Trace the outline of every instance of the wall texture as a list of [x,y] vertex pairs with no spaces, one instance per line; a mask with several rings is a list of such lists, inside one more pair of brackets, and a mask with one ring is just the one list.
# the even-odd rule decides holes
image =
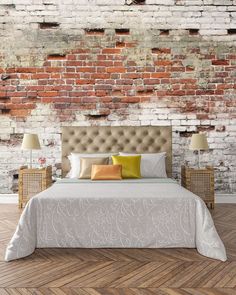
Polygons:
[[173,164],[174,176],[178,179],[181,165],[187,160],[191,165],[196,164],[196,157],[188,148],[189,140],[192,133],[198,131],[206,132],[211,150],[202,155],[203,164],[213,164],[216,170],[216,187],[218,192],[231,193],[236,192],[236,43],[236,0],[230,0],[148,0],[144,1],[124,0],[0,0],[0,193],[9,193],[17,189],[17,168],[27,160],[28,153],[19,149],[24,132],[34,132],[39,134],[43,149],[34,153],[35,160],[42,155],[46,156],[48,164],[53,164],[55,174],[60,175],[60,126],[70,125],[173,125]]

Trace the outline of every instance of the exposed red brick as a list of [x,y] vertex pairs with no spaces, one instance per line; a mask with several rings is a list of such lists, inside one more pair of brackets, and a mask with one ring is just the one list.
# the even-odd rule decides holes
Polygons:
[[[88,60],[89,59],[89,55],[87,54],[81,54],[77,56],[77,59],[80,60]],[[89,65],[89,64],[88,63],[88,65]]]
[[176,67],[172,66],[174,67],[169,67],[168,66],[167,71],[174,72],[185,72],[185,67]]
[[94,84],[95,82],[95,80],[93,79],[78,79],[80,80],[76,80],[76,84],[79,85],[90,84]]
[[229,61],[227,60],[212,60],[212,65],[229,65]]
[[[28,115],[38,102],[51,104],[58,114],[60,120],[72,120],[76,111],[97,111],[99,121],[107,116],[99,117],[101,109],[105,113],[118,112],[120,116],[127,116],[129,104],[160,101],[169,108],[175,108],[177,112],[190,113],[197,113],[197,119],[202,120],[211,119],[210,114],[229,112],[231,117],[235,109],[235,103],[228,99],[236,88],[234,79],[235,65],[235,54],[227,52],[223,55],[225,59],[217,59],[216,49],[202,53],[199,47],[185,47],[182,52],[175,54],[171,49],[171,44],[163,47],[152,48],[152,59],[138,60],[136,56],[132,59],[133,53],[129,48],[137,45],[132,40],[132,36],[113,36],[114,40],[110,43],[105,43],[104,38],[86,38],[90,42],[97,41],[91,46],[84,42],[64,56],[50,55],[41,67],[29,67],[0,69],[0,72],[9,75],[8,79],[0,81],[0,108],[3,115],[21,116]],[[199,62],[198,66],[185,65],[184,60],[189,59],[189,54],[198,58]],[[201,65],[201,61],[207,60],[206,64]],[[216,65],[220,65],[216,69],[210,65]],[[223,96],[227,94],[227,99]]]
[[196,93],[196,95],[214,95],[215,94],[214,90],[197,90]]
[[95,97],[83,97],[82,99],[82,103],[96,103],[97,102],[97,98]]
[[31,79],[49,79],[50,75],[46,73],[36,73],[38,74],[33,74],[31,75]]
[[34,79],[32,77],[32,74],[28,74],[20,73],[22,74],[18,74],[19,79],[26,80]]
[[171,49],[169,48],[152,48],[152,53],[155,54],[170,54],[171,53]]
[[167,91],[167,95],[178,96],[184,96],[185,95],[185,91],[181,90],[176,90],[172,91]]
[[126,46],[126,42],[117,41],[116,43],[116,47],[121,48],[125,47]]
[[112,61],[97,61],[96,64],[96,66],[103,67],[110,67],[114,65],[114,62]]
[[107,79],[111,76],[109,74],[105,73],[92,73],[91,76],[92,79]]
[[105,48],[102,50],[102,54],[120,54],[121,50],[120,48]]
[[30,110],[26,109],[15,109],[10,111],[11,116],[16,117],[23,117],[23,118],[28,116],[30,114]]
[[126,72],[126,69],[123,67],[108,67],[107,69],[106,67],[106,72],[111,73],[122,73]]
[[186,71],[194,71],[195,67],[193,66],[186,66],[185,70],[186,68]]
[[64,68],[62,67],[46,67],[45,70],[45,72],[55,73],[64,71]]
[[60,77],[62,76],[58,73],[51,73],[51,78],[58,79],[62,78]]
[[153,95],[154,94],[154,90],[152,89],[142,89],[144,90],[140,90],[136,91],[138,92],[138,95],[142,96],[146,96]]
[[23,102],[23,98],[21,97],[13,97],[10,99],[11,103],[15,104],[19,104]]
[[0,91],[0,98],[4,97],[8,96],[7,95],[6,91]]
[[207,132],[215,130],[215,126],[208,125],[204,126],[203,125],[201,126],[197,126],[197,132],[204,132],[209,131]]
[[69,66],[73,67],[82,66],[83,64],[83,62],[81,61],[74,60],[70,60],[65,62],[65,66]]
[[160,84],[160,80],[158,79],[144,79],[143,81],[145,85],[151,85]]
[[137,44],[137,42],[126,42],[126,44],[125,44],[127,48],[132,48],[136,46]]
[[44,91],[39,91],[38,94],[39,97],[50,97],[57,96],[58,95],[58,91],[48,91],[42,92]]
[[92,73],[90,72],[95,72],[96,68],[95,70],[95,67],[78,67],[77,70],[77,72],[83,72],[86,73],[84,72]]
[[141,73],[141,76],[144,80],[146,78],[150,78],[151,76],[151,74],[149,73]]
[[121,74],[121,78],[124,79],[137,79],[142,77],[142,74],[140,73],[127,73],[125,74]]
[[25,92],[21,91],[13,92],[8,91],[7,94],[9,97],[22,97],[26,96],[26,92],[24,91]]
[[157,73],[153,73],[151,74],[151,78],[169,78],[170,77],[170,73],[163,72],[159,72]]
[[37,72],[37,68],[33,67],[23,67],[19,68],[20,67],[16,68],[15,68],[14,72],[23,73],[35,73]]
[[81,103],[82,102],[82,98],[78,97],[71,97],[71,102],[74,103]]
[[5,105],[7,109],[12,109],[10,110],[19,109],[33,109],[35,108],[35,104],[31,103],[22,103],[24,104],[20,103],[19,104],[17,103],[8,103]]
[[186,90],[185,93],[185,95],[189,96],[193,96],[197,93],[193,90]]
[[158,61],[154,61],[154,64],[157,66],[165,66],[172,65],[173,62],[169,60],[156,60]]
[[121,103],[136,103],[140,102],[140,97],[131,96],[129,97],[122,97],[121,99]]
[[137,64],[135,61],[129,60],[128,59],[127,63],[126,63],[128,67],[132,67],[131,66],[135,67]]

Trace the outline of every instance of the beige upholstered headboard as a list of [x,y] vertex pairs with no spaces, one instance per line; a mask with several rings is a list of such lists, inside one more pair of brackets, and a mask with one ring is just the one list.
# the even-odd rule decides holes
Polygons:
[[64,178],[70,169],[70,164],[67,157],[71,152],[84,153],[106,153],[112,152],[116,153],[120,152],[141,153],[147,153],[166,152],[167,154],[166,161],[167,173],[170,178],[172,175],[172,128],[169,126],[126,126],[117,127],[103,126],[81,127],[76,126],[74,127],[62,127],[62,175]]

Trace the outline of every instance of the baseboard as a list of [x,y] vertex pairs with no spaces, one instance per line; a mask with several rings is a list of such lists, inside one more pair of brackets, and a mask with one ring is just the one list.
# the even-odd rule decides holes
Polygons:
[[236,203],[236,194],[216,194],[215,199],[215,203]]
[[[236,203],[236,194],[216,194],[215,201],[217,203]],[[0,204],[17,204],[18,202],[18,194],[0,194]]]
[[18,194],[0,194],[0,204],[17,204],[18,202]]

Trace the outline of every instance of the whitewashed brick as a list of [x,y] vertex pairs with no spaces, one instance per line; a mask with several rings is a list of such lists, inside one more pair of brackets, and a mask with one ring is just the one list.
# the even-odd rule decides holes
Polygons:
[[[22,65],[28,66],[29,60],[26,56],[30,56],[29,52],[39,50],[41,55],[37,59],[38,66],[43,62],[44,58],[53,47],[67,50],[73,48],[77,41],[71,43],[66,39],[63,43],[54,38],[60,35],[74,37],[84,33],[83,28],[96,27],[105,28],[109,38],[114,34],[114,28],[129,28],[132,34],[140,34],[139,29],[145,31],[144,42],[154,42],[154,35],[149,34],[148,29],[170,29],[169,35],[175,40],[181,42],[189,36],[188,28],[199,29],[200,36],[194,36],[197,46],[201,46],[202,42],[218,42],[219,46],[225,42],[229,42],[229,46],[236,44],[236,35],[228,35],[227,29],[236,28],[236,0],[183,0],[177,2],[173,0],[146,0],[146,5],[124,5],[125,0],[77,0],[0,0],[0,10],[1,22],[6,23],[0,26],[1,33],[0,40],[3,48],[9,48],[8,63],[10,59],[17,66],[16,55],[21,57]],[[215,127],[215,131],[206,132],[210,146],[212,150],[202,156],[203,163],[209,164],[210,160],[215,166],[219,165],[219,159],[223,159],[226,166],[236,169],[234,164],[235,160],[235,152],[236,120],[231,120],[229,114],[224,113],[224,105],[217,103],[218,108],[222,108],[222,112],[217,114],[209,113],[209,120],[197,120],[196,114],[183,114],[174,108],[168,108],[166,102],[153,100],[149,103],[141,103],[138,108],[134,103],[127,110],[127,117],[123,118],[120,114],[111,113],[105,121],[94,120],[91,124],[85,115],[89,113],[76,111],[75,116],[75,122],[67,122],[76,126],[102,125],[123,126],[130,125],[135,126],[146,125],[161,126],[173,125],[173,168],[175,176],[179,175],[180,164],[186,160],[193,164],[197,164],[197,157],[188,148],[190,137],[185,138],[186,132],[197,132],[197,126],[206,128],[210,126]],[[28,159],[27,154],[19,152],[20,145],[11,148],[11,153],[8,146],[2,142],[9,140],[12,135],[36,130],[44,145],[54,141],[55,147],[43,147],[42,151],[34,154],[36,156],[42,154],[46,156],[50,164],[60,163],[60,130],[61,124],[57,118],[57,114],[50,105],[42,105],[38,104],[26,121],[14,121],[6,116],[0,116],[0,179],[0,192],[9,192],[11,178],[9,171],[15,170]],[[52,31],[50,37],[43,31],[38,31],[38,23],[43,21],[50,22],[60,22],[60,27],[56,30]],[[224,177],[230,184],[232,189],[234,184],[232,174],[226,171],[226,167],[220,167],[218,177]],[[37,85],[34,81],[20,80],[21,85]],[[183,42],[183,48],[176,50],[176,54],[181,54],[186,46]],[[225,132],[217,132],[218,126],[225,126]],[[157,37],[158,42],[165,42],[165,36]],[[164,89],[163,85],[157,85],[155,89]],[[146,59],[150,58],[150,52],[146,53]],[[45,45],[46,50],[41,48],[41,42]],[[91,38],[91,47],[96,38]],[[121,37],[128,41],[130,36]],[[50,38],[56,42],[50,45]],[[194,78],[193,73],[189,72],[189,76]],[[35,48],[35,40],[37,40],[37,48]],[[59,175],[59,168],[55,173]],[[208,46],[205,53],[208,54]],[[141,82],[137,80],[136,85]],[[8,7],[3,5],[13,5]]]

